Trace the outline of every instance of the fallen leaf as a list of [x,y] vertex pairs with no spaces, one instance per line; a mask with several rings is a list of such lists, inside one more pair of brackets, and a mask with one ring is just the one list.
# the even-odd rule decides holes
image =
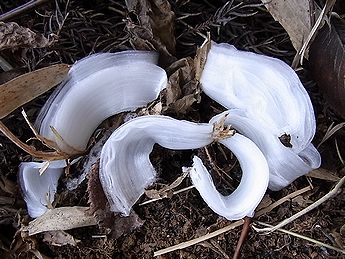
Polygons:
[[56,65],[53,65],[45,68],[39,69],[29,73],[24,74],[1,85],[0,86],[0,119],[2,119],[13,111],[21,106],[26,103],[30,101],[54,87],[64,79],[67,74],[69,70],[70,66],[66,64],[60,64]]
[[200,81],[201,76],[203,69],[204,71],[204,66],[205,66],[208,53],[211,47],[211,44],[210,33],[207,33],[207,37],[203,43],[198,49],[197,47],[196,55],[194,59],[195,75],[195,77],[197,81]]
[[323,92],[326,100],[336,113],[345,118],[345,101],[344,103],[345,94],[345,21],[332,16],[330,28],[327,23],[320,29],[313,42],[310,47],[309,58],[311,70],[315,80],[318,84],[321,92]]
[[340,235],[345,238],[345,223],[340,229]]
[[292,199],[292,202],[297,203],[299,207],[304,207],[302,208],[306,207],[312,203],[314,202],[308,198],[313,194],[306,194],[304,195],[300,195]]
[[310,172],[305,176],[308,176],[314,178],[315,178],[328,181],[337,182],[340,180],[340,177],[337,176],[332,172],[328,170],[321,168],[317,169],[316,169]]
[[12,242],[10,246],[11,254],[15,256],[15,258],[19,258],[21,256],[27,255],[28,258],[33,258],[33,255],[35,255],[35,258],[44,258],[41,253],[37,250],[38,246],[38,242],[36,238],[37,237],[32,237],[28,236],[28,232],[24,231],[23,232],[20,228],[15,234]]
[[312,20],[313,13],[311,9],[311,0],[292,0],[288,1],[274,0],[269,1],[265,0],[262,0],[262,2],[275,20],[279,22],[289,35],[292,44],[298,52],[302,46],[305,39],[307,39],[312,27]]
[[130,11],[127,21],[127,28],[130,32],[131,39],[134,46],[139,49],[150,50],[157,50],[163,58],[164,63],[168,64],[174,61],[173,55],[175,54],[175,43],[174,22],[175,16],[168,1],[166,0],[126,0],[127,9]]
[[256,209],[256,211],[260,211],[262,209],[266,208],[272,204],[273,202],[269,195],[267,194],[266,193]]
[[80,240],[76,239],[71,235],[65,232],[65,231],[58,230],[56,231],[50,231],[44,232],[44,236],[43,241],[51,245],[56,246],[62,246],[67,245],[76,246],[79,241],[80,243]]
[[[329,18],[333,9],[334,3],[335,5],[336,0],[326,0],[326,2],[312,28],[308,36],[304,41],[302,48],[299,50],[298,55],[297,54],[293,63],[293,67],[294,65],[295,67],[296,57],[300,56],[300,64],[303,65],[303,61],[304,57],[308,58],[309,50],[309,46],[312,41],[319,30]],[[317,13],[319,9],[315,8],[314,12]],[[316,6],[315,3],[314,6]]]
[[332,230],[332,233],[331,234],[334,239],[335,242],[338,246],[339,247],[342,249],[345,249],[345,238],[342,238],[341,234],[337,232],[335,231],[337,230]]
[[30,222],[28,226],[22,229],[29,232],[29,236],[37,234],[43,232],[47,231],[60,230],[65,230],[95,225],[97,224],[93,216],[88,215],[87,212],[90,209],[87,207],[80,207],[77,206],[73,207],[62,207],[49,210],[41,216],[37,218]]
[[164,187],[159,190],[152,189],[150,190],[145,190],[145,194],[148,198],[152,199],[156,199],[167,198],[167,197],[171,198],[173,194],[173,189],[179,186],[186,177],[188,175],[188,171],[186,171],[180,176],[172,183],[171,184]]
[[6,49],[30,48],[40,48],[47,47],[51,45],[55,42],[55,39],[47,39],[42,35],[34,32],[27,28],[21,26],[14,22],[7,22],[9,23],[0,22],[0,51]]
[[167,87],[165,91],[161,94],[162,104],[162,112],[167,113],[184,114],[188,112],[193,104],[200,102],[201,98],[200,94],[201,92],[200,88],[199,83],[195,78],[195,74],[194,63],[193,59],[189,58],[184,58],[175,62],[171,66],[167,68],[167,72],[169,76],[169,82]]

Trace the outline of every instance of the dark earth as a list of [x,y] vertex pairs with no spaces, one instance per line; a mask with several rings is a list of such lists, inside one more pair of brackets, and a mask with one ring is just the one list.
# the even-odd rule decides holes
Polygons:
[[[0,83],[4,82],[20,74],[58,63],[73,64],[76,60],[96,52],[113,52],[128,49],[154,49],[160,52],[162,66],[166,68],[174,61],[187,57],[194,57],[197,47],[201,45],[207,32],[211,32],[211,39],[217,42],[228,42],[241,49],[276,57],[291,65],[296,53],[285,30],[272,17],[260,1],[185,0],[169,1],[174,16],[171,20],[166,16],[150,18],[154,38],[141,29],[146,2],[166,7],[167,0],[127,1],[140,3],[136,9],[128,10],[125,1],[105,0],[56,0],[47,1],[33,10],[29,10],[8,20],[42,34],[54,42],[43,48],[20,47],[1,51],[0,55],[14,67],[10,72],[0,72]],[[134,210],[143,221],[142,226],[116,239],[100,226],[86,227],[65,231],[80,241],[77,245],[55,246],[43,239],[43,233],[27,238],[19,229],[30,221],[17,184],[17,171],[20,162],[32,160],[31,156],[15,146],[10,140],[0,134],[0,258],[126,258],[152,258],[155,251],[195,238],[229,225],[228,221],[212,212],[203,201],[196,190],[192,189],[143,206],[135,205]],[[331,174],[333,179],[323,179],[313,176],[300,178],[279,192],[267,192],[265,200],[274,202],[293,192],[311,185],[312,189],[253,219],[253,226],[257,220],[274,225],[298,212],[329,192],[336,183],[334,177],[339,179],[345,175],[342,157],[345,157],[345,129],[340,129],[318,148],[323,160],[322,166],[325,175]],[[198,153],[204,157],[220,191],[227,194],[238,185],[241,177],[237,160],[215,143],[206,149],[180,152],[166,150],[157,146],[150,156],[159,174],[158,182],[151,189],[159,189],[172,183],[181,173],[181,166],[189,166],[192,155]],[[242,246],[241,258],[345,258],[343,254],[291,235],[276,231],[268,234],[260,234],[251,228],[247,239]],[[344,250],[345,240],[345,192],[342,188],[336,196],[283,228]],[[241,233],[241,226],[213,238],[189,247],[166,254],[159,258],[232,258]],[[313,142],[317,147],[332,123],[337,124],[343,121],[323,98],[310,72],[310,65],[307,60],[298,73],[311,98],[317,118],[317,132]],[[209,118],[223,109],[205,95],[196,94],[194,100],[185,108],[171,106],[163,110],[164,114],[180,119],[182,118],[198,122],[207,122]],[[75,191],[70,192],[66,189],[65,182],[80,172],[83,162],[72,167],[59,186],[56,207],[69,206],[88,206],[87,179]],[[1,121],[24,142],[33,136],[19,109]],[[34,121],[40,109],[49,96],[49,92],[23,106],[30,121]],[[181,77],[180,84],[183,97],[198,89],[194,80]],[[0,0],[0,13],[6,13],[28,1]],[[98,132],[103,132],[120,116],[115,116],[100,126]],[[177,189],[192,185],[187,177]],[[340,16],[345,13],[340,4],[335,10]],[[163,35],[171,29],[172,35]],[[35,141],[28,142],[33,145],[38,145]],[[176,40],[176,46],[169,39]],[[143,196],[141,202],[149,199]],[[161,99],[164,105],[164,95]]]

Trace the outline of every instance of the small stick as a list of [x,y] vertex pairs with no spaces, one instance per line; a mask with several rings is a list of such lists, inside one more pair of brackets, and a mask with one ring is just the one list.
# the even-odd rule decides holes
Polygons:
[[205,235],[182,243],[154,252],[154,257],[168,253],[177,250],[183,249],[201,242],[217,236],[242,225],[244,224],[244,220],[239,220],[225,227]]
[[32,9],[46,3],[50,1],[51,0],[32,0],[28,2],[1,15],[0,16],[0,21],[3,21],[11,19],[20,15],[31,10]]
[[62,152],[54,151],[45,152],[43,151],[38,151],[36,150],[32,147],[24,143],[15,136],[0,120],[0,131],[16,145],[29,154],[34,157],[39,159],[50,160],[63,160],[69,158],[69,155]]
[[234,255],[233,254],[233,259],[239,259],[241,254],[241,249],[244,243],[247,238],[248,234],[250,230],[250,228],[251,218],[247,217],[244,218],[244,223],[243,225],[241,234],[236,247]]
[[292,222],[298,218],[312,210],[320,205],[337,194],[342,185],[344,184],[345,180],[345,175],[336,185],[331,191],[321,198],[309,206],[292,216],[291,217],[284,220],[277,225],[273,227],[264,228],[260,228],[252,227],[258,232],[272,232]]
[[[245,222],[244,220],[240,220],[223,228],[216,231],[210,233],[204,236],[187,241],[167,248],[154,252],[154,256],[162,255],[176,250],[183,249],[214,237],[233,229],[241,225]],[[257,217],[277,207],[284,202],[301,194],[312,189],[308,186],[300,190],[294,192],[286,196],[274,203],[269,206],[258,211],[255,215],[255,217]],[[150,200],[146,202],[144,203],[146,204],[154,201],[156,200]],[[186,187],[188,188],[193,187],[195,186],[189,186],[191,187]],[[177,192],[184,190],[182,189],[178,191]],[[139,205],[143,205],[145,204],[141,204]]]
[[[337,248],[333,246],[329,245],[317,240],[304,236],[300,234],[283,229],[278,229],[276,230],[293,236],[299,238],[306,240],[315,244],[321,247],[325,247],[341,253],[345,254],[345,250]],[[260,224],[267,227],[273,228],[275,226],[273,226],[269,224],[257,221],[256,223]]]
[[[146,201],[139,204],[139,206],[147,205],[147,204],[160,200],[167,198],[168,197],[160,197],[162,198],[157,198],[149,200]],[[183,192],[194,188],[194,185],[192,185],[187,187],[186,187],[179,190],[173,192],[173,195],[175,195]]]
[[268,212],[269,212],[283,203],[292,199],[312,189],[311,186],[308,186],[301,189],[289,194],[284,197],[273,203],[267,207],[261,209],[255,213],[255,216],[256,218]]

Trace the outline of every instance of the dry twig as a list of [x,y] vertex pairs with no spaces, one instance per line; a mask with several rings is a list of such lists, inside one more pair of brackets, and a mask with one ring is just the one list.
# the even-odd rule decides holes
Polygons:
[[48,0],[32,0],[16,8],[5,13],[1,15],[0,16],[0,21],[3,21],[11,19],[29,11],[30,10],[46,3],[50,1]]
[[[243,220],[239,220],[225,227],[218,230],[197,238],[166,248],[155,252],[153,256],[157,256],[172,252],[178,250],[194,245],[217,236],[244,224],[246,222]],[[311,186],[309,186],[302,189],[292,193],[286,196],[274,203],[269,206],[258,211],[255,215],[257,217],[262,215],[270,211],[281,204],[307,191],[311,190]],[[143,205],[156,200],[152,200],[139,205]],[[241,239],[240,237],[239,244]],[[191,187],[186,187],[189,188]]]
[[50,151],[46,152],[42,151],[39,151],[28,145],[24,143],[15,136],[0,120],[0,131],[16,145],[23,150],[32,156],[39,159],[48,160],[61,160],[68,159],[69,155],[60,151]]
[[244,222],[241,234],[236,247],[235,252],[233,256],[233,259],[239,259],[241,254],[241,249],[247,237],[250,230],[250,228],[251,218],[247,217],[245,217],[244,220]]
[[336,185],[331,191],[321,198],[312,204],[301,211],[290,217],[284,220],[277,225],[273,227],[264,228],[260,228],[252,227],[258,232],[272,232],[292,222],[303,215],[314,209],[329,199],[336,195],[345,181],[345,175]]
[[[283,229],[278,229],[276,230],[290,235],[291,235],[295,237],[300,238],[313,243],[321,247],[323,247],[328,248],[341,253],[345,254],[345,250],[341,249],[335,247],[324,243],[314,239],[304,236],[294,232]],[[256,223],[270,228],[271,228],[275,227],[269,224],[257,221]]]

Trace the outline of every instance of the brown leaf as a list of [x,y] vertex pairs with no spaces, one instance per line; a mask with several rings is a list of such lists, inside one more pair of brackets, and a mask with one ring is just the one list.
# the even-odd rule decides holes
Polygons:
[[309,59],[312,73],[319,86],[320,90],[324,95],[326,100],[334,110],[334,111],[345,119],[345,104],[344,100],[345,96],[345,40],[345,21],[337,18],[331,18],[331,27],[326,24],[320,29],[311,46],[309,52]]
[[256,211],[260,211],[262,209],[266,208],[272,204],[273,202],[269,195],[267,194],[266,193],[256,209]]
[[159,190],[152,189],[150,190],[145,190],[145,195],[151,199],[156,199],[167,198],[167,197],[171,198],[173,194],[173,189],[179,186],[188,174],[188,172],[184,172],[182,175],[177,178],[174,182],[169,185],[165,186]]
[[76,246],[79,241],[80,243],[80,240],[76,239],[71,235],[63,231],[57,230],[59,231],[50,231],[44,232],[44,237],[43,241],[51,245],[56,246],[62,246],[67,245]]
[[26,103],[30,101],[54,87],[64,79],[67,74],[69,70],[70,66],[66,64],[57,64],[59,65],[54,65],[44,68],[28,73],[24,74],[1,85],[0,86],[0,120],[6,116],[19,107]]
[[199,81],[200,81],[201,76],[205,66],[208,53],[211,47],[211,44],[210,33],[207,33],[207,37],[201,46],[197,49],[195,59],[194,57],[195,76],[196,80]]
[[311,5],[310,0],[291,0],[287,1],[275,0],[268,1],[266,0],[262,0],[268,10],[276,21],[277,21],[282,25],[289,35],[291,41],[295,49],[299,51],[303,44],[303,42],[308,36],[312,27],[312,15],[313,13],[310,7]]
[[168,1],[166,0],[127,0],[126,4],[130,14],[127,21],[127,29],[130,30],[132,42],[136,48],[141,49],[158,51],[163,57],[165,65],[174,61],[173,55],[175,54],[175,43],[176,45],[174,30],[174,22],[175,16]]
[[332,172],[328,170],[321,168],[318,169],[316,169],[310,172],[305,176],[308,176],[314,178],[320,179],[328,181],[337,182],[341,179]]
[[41,216],[37,218],[30,222],[28,226],[23,229],[29,232],[29,236],[37,234],[43,232],[47,231],[60,230],[65,230],[82,227],[96,225],[96,221],[93,216],[87,215],[88,207],[80,207],[77,206],[73,207],[62,207],[49,210]]
[[42,35],[34,32],[27,28],[21,26],[14,22],[7,22],[9,23],[0,22],[0,50],[8,49],[29,48],[41,48],[50,46],[55,40],[50,40],[46,38]]
[[292,202],[297,203],[299,207],[304,207],[302,208],[306,207],[312,203],[314,202],[308,198],[312,195],[312,193],[308,193],[310,194],[300,195],[292,199]]
[[15,234],[12,242],[10,248],[13,255],[15,255],[15,258],[19,258],[19,255],[23,256],[24,254],[28,255],[28,259],[30,254],[31,258],[33,254],[34,256],[35,254],[36,258],[43,258],[42,254],[37,250],[38,246],[38,242],[36,238],[31,236],[31,238],[26,231],[18,230]]
[[167,70],[169,77],[169,83],[165,92],[161,95],[163,105],[162,112],[165,113],[169,113],[184,114],[188,112],[193,104],[201,101],[200,93],[201,93],[199,84],[195,77],[194,61],[190,58],[184,58],[173,63]]
[[131,214],[127,217],[122,217],[113,213],[110,209],[109,205],[106,198],[101,184],[99,178],[99,163],[96,163],[93,167],[91,171],[88,176],[89,176],[87,191],[89,196],[90,209],[88,213],[94,216],[100,228],[106,233],[111,234],[112,238],[116,239],[123,235],[131,232],[138,227],[142,226],[143,222],[132,210]]

